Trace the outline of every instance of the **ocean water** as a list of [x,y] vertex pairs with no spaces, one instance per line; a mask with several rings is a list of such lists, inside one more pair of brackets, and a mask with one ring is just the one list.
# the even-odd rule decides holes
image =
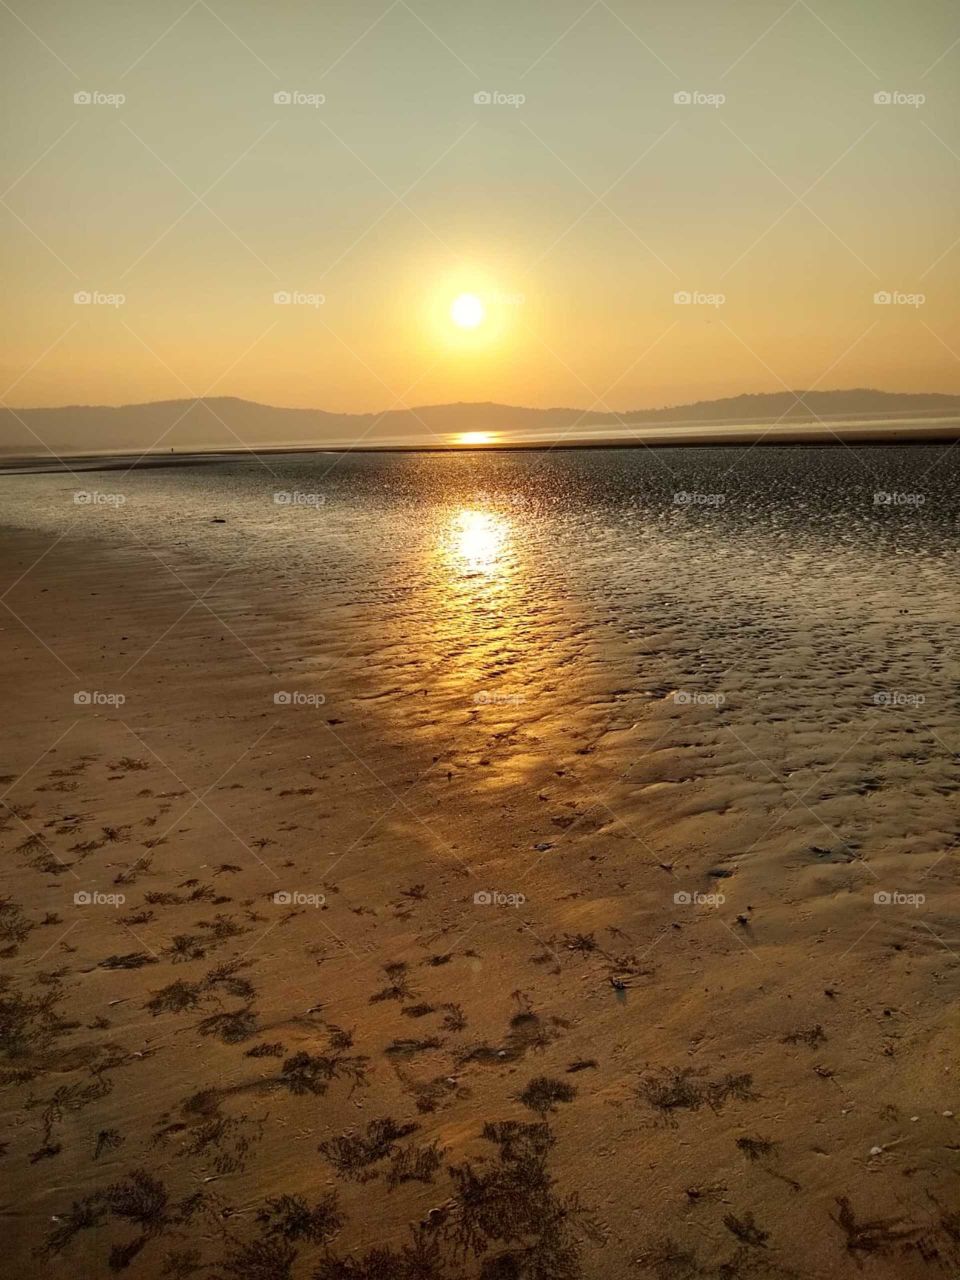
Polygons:
[[960,449],[938,445],[896,446],[642,448],[563,451],[253,456],[194,466],[143,470],[0,476],[1,522],[55,533],[182,548],[223,563],[271,565],[284,575],[294,568],[336,598],[346,590],[363,599],[394,590],[410,591],[459,576],[510,580],[526,589],[562,583],[594,600],[656,591],[745,601],[752,593],[814,606],[817,600],[865,591],[871,599],[903,591],[917,600],[956,583]]
[[953,715],[949,655],[958,651],[960,449],[932,444],[909,446],[635,448],[562,451],[253,456],[186,467],[0,477],[4,523],[195,558],[238,576],[330,632],[351,629],[363,638],[362,652],[391,649],[398,672],[412,653],[421,674],[424,654],[436,654],[435,680],[446,662],[448,679],[508,679],[523,684],[525,668],[552,643],[572,679],[586,643],[603,644],[612,668],[643,690],[739,691],[755,698],[775,687],[796,706],[816,689],[820,705],[860,707],[878,693],[924,694],[928,714]]

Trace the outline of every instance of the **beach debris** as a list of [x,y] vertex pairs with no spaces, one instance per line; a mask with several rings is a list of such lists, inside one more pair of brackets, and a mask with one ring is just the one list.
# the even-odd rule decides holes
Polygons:
[[158,958],[154,955],[149,955],[143,951],[119,955],[113,955],[99,962],[99,967],[109,969],[134,969],[150,964],[158,963]]
[[764,1248],[769,1237],[769,1232],[763,1230],[757,1225],[752,1213],[746,1212],[741,1220],[733,1214],[726,1214],[723,1220],[724,1224],[731,1233],[744,1244],[759,1248]]
[[844,1196],[837,1198],[838,1213],[835,1219],[846,1235],[846,1248],[849,1253],[875,1254],[884,1251],[891,1246],[913,1239],[919,1231],[901,1218],[878,1219],[862,1222],[858,1221],[848,1197]]
[[781,1039],[781,1043],[790,1044],[805,1044],[812,1048],[827,1042],[827,1037],[820,1023],[812,1027],[798,1029],[785,1035]]
[[875,1145],[871,1147],[869,1153],[871,1157],[884,1154],[886,1151],[901,1144],[905,1139],[899,1138],[890,1142],[880,1145]]
[[757,1161],[764,1157],[769,1156],[775,1153],[778,1145],[777,1143],[766,1139],[743,1136],[736,1139],[736,1147],[751,1161]]
[[575,1087],[569,1084],[543,1076],[538,1076],[529,1082],[525,1089],[518,1096],[519,1101],[542,1117],[556,1111],[558,1103],[569,1103],[576,1097],[577,1091]]
[[584,954],[597,950],[597,945],[594,936],[591,932],[590,934],[565,935],[565,942],[566,949],[579,952]]
[[819,860],[831,863],[844,863],[849,864],[855,860],[855,855],[846,848],[841,847],[835,850],[816,845],[809,845],[810,851],[816,855]]

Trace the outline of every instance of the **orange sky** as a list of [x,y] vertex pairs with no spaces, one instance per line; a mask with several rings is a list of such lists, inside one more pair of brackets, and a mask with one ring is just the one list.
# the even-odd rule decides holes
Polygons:
[[[124,402],[213,394],[345,411],[460,400],[634,408],[761,390],[870,385],[893,390],[960,390],[957,197],[960,173],[957,12],[946,0],[817,3],[551,4],[349,3],[253,5],[39,1],[0,12],[4,66],[4,262],[2,400],[13,406]],[[450,322],[449,305],[463,291],[483,298],[487,320],[469,333]]]

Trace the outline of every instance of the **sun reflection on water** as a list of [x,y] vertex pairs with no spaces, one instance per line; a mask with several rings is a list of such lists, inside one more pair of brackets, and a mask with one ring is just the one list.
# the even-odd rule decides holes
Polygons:
[[451,562],[463,573],[491,576],[503,571],[508,553],[511,529],[509,519],[496,512],[474,508],[462,508],[455,514],[447,528],[444,543]]

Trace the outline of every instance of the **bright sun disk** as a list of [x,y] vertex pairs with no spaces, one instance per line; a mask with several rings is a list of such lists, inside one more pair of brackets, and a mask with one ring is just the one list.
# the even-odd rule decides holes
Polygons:
[[461,328],[474,328],[481,324],[485,318],[486,313],[484,305],[480,298],[473,294],[463,293],[456,297],[450,307],[450,315],[454,323]]

